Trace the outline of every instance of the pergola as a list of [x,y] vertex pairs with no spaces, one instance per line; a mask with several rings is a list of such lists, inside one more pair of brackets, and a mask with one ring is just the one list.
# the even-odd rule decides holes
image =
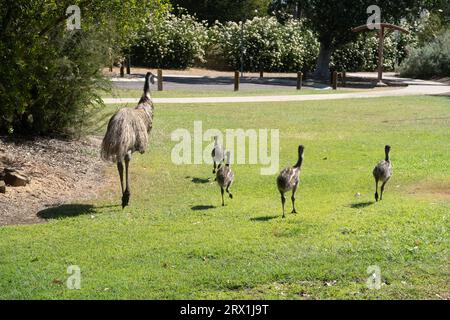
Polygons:
[[389,31],[392,30],[396,30],[400,32],[408,34],[409,31],[399,26],[387,23],[380,23],[375,25],[375,29],[368,28],[368,25],[363,25],[352,29],[353,32],[360,32],[378,30],[379,43],[378,48],[378,81],[377,86],[386,86],[383,82],[383,66],[384,48],[384,44],[385,30]]

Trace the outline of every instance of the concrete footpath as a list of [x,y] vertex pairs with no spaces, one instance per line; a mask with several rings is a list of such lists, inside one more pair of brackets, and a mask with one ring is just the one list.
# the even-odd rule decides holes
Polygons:
[[[443,84],[438,82],[419,80],[395,78],[405,86],[389,90],[369,91],[348,93],[326,94],[288,95],[255,96],[213,97],[181,98],[153,98],[155,104],[204,104],[227,103],[277,102],[302,101],[330,100],[345,99],[357,99],[383,97],[415,96],[420,95],[439,95],[450,94],[450,85]],[[139,98],[103,98],[104,104],[136,104]]]

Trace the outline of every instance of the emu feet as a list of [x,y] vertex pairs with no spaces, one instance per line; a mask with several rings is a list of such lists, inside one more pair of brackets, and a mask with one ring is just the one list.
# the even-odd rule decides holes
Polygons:
[[292,214],[297,214],[297,213],[296,209],[293,209],[291,213]]
[[[379,201],[379,197],[378,193],[379,192],[375,193],[375,199],[377,203]],[[381,200],[381,199],[380,198],[380,200]]]
[[230,193],[229,194],[229,198],[232,199],[233,199],[233,195]]
[[129,205],[130,195],[130,193],[126,191],[125,191],[122,198],[122,207],[123,209]]

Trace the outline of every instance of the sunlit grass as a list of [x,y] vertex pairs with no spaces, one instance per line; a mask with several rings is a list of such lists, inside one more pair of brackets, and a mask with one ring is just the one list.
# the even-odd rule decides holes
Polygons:
[[[449,186],[450,158],[450,99],[443,97],[404,97],[350,100],[217,105],[156,105],[154,128],[148,154],[134,156],[131,166],[131,206],[123,211],[120,207],[119,183],[114,184],[101,199],[53,211],[59,215],[71,213],[69,217],[49,220],[48,224],[0,228],[0,298],[67,299],[79,298],[96,299],[195,299],[199,298],[314,299],[339,298],[434,299],[448,296],[449,219],[450,207],[448,197],[434,196],[431,186],[423,194],[417,186],[438,184],[441,194]],[[281,219],[281,206],[274,176],[260,176],[260,166],[250,165],[233,166],[236,176],[233,200],[227,199],[225,208],[220,207],[220,192],[213,179],[210,165],[175,166],[171,160],[171,132],[179,127],[193,131],[193,121],[203,121],[203,128],[280,129],[280,167],[295,164],[297,144],[303,143],[306,147],[296,215],[288,214],[286,219]],[[383,158],[383,148],[388,142],[391,146],[395,174],[387,186],[383,203],[373,203],[374,183],[370,172],[377,161]],[[82,290],[68,290],[63,283],[68,277],[66,270],[69,265],[81,266]],[[382,285],[381,290],[369,290],[366,285],[368,267],[374,265],[381,267]],[[104,132],[107,119],[119,106],[107,106],[97,123],[98,133]],[[209,179],[208,183],[192,183],[193,178]],[[115,167],[111,164],[109,172],[117,181]]]

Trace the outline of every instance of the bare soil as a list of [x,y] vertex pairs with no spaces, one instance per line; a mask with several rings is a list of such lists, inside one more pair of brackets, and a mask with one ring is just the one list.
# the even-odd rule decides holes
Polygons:
[[96,198],[100,194],[108,179],[105,173],[106,164],[102,162],[99,156],[100,138],[91,137],[78,141],[67,141],[55,139],[35,138],[29,140],[4,137],[0,137],[0,172],[5,168],[14,168],[31,179],[30,183],[24,187],[6,187],[6,194],[0,194],[0,226],[9,225],[41,223],[47,221],[38,215],[39,211],[60,205],[75,200],[84,200]]
[[448,201],[450,201],[450,181],[431,181],[427,180],[418,183],[410,188],[410,194],[415,195],[413,196],[429,199]]

